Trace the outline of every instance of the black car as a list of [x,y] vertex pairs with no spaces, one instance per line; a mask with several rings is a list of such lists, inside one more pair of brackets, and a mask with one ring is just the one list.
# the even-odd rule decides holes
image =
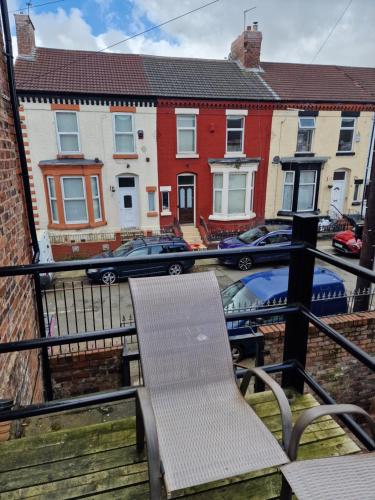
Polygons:
[[[150,260],[141,264],[127,264],[124,260],[124,263],[117,266],[110,266],[98,269],[87,269],[86,274],[91,280],[98,281],[106,285],[114,284],[118,279],[137,276],[146,276],[162,274],[177,275],[185,272],[193,266],[195,262],[193,259],[177,261],[154,261]],[[96,259],[106,257],[120,257],[129,258],[153,255],[191,251],[189,244],[179,237],[160,236],[160,237],[143,237],[134,239],[125,243],[113,251],[103,253],[91,258]]]

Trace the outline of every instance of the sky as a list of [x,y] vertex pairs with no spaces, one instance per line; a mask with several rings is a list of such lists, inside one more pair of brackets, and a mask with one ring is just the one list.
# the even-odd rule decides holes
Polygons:
[[[229,54],[231,42],[243,31],[244,21],[243,11],[252,7],[257,7],[246,15],[246,25],[257,21],[263,34],[261,60],[303,63],[311,63],[322,44],[350,0],[221,0],[185,17],[114,47],[111,51],[185,57],[224,58]],[[74,49],[101,50],[110,45],[204,4],[211,0],[64,0],[53,4],[32,8],[29,13],[36,30],[36,41],[39,46]],[[353,0],[330,38],[314,60],[318,64],[331,64],[361,66],[375,66],[375,0]],[[10,12],[26,6],[26,0],[8,0],[8,8]],[[15,55],[17,53],[13,15],[10,13]],[[49,0],[33,0],[34,6]]]

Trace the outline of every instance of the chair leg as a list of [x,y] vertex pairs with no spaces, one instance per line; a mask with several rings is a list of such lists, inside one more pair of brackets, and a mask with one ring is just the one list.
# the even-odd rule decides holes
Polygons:
[[291,500],[292,498],[292,490],[289,484],[283,475],[282,476],[282,483],[280,495],[280,500]]
[[138,398],[136,398],[136,448],[138,453],[142,453],[144,451],[145,443],[145,432],[143,418],[141,409],[140,404],[138,400]]

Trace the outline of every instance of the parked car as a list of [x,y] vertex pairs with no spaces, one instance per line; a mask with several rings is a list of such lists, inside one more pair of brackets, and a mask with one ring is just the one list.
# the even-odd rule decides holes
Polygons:
[[[223,305],[226,313],[248,310],[260,309],[264,307],[276,307],[284,304],[287,296],[289,267],[255,273],[245,277],[222,290]],[[341,278],[335,273],[325,268],[316,266],[314,271],[313,288],[312,292],[316,299],[312,301],[311,311],[318,316],[325,316],[346,313],[348,309],[345,287]],[[262,318],[252,319],[253,324],[248,320],[244,320],[227,323],[228,332],[232,350],[232,356],[236,361],[244,357],[255,355],[255,344],[252,339],[256,330],[254,326],[254,321],[258,324],[262,324]],[[283,321],[282,316],[278,320]],[[273,320],[278,321],[274,316]]]
[[[276,226],[262,225],[251,229],[235,237],[227,238],[219,242],[218,249],[226,249],[244,247],[252,248],[256,247],[267,246],[279,248],[290,246],[292,233],[290,226]],[[290,253],[281,253],[265,254],[264,253],[235,256],[224,256],[219,259],[220,263],[229,266],[234,266],[243,271],[250,270],[256,264],[266,262],[277,262],[289,260]]]
[[139,257],[143,256],[183,252],[192,250],[188,243],[179,237],[159,236],[161,237],[142,237],[136,238],[125,243],[113,251],[106,252],[91,258],[97,259],[105,257],[124,257],[124,264],[117,266],[110,266],[99,269],[90,269],[86,270],[86,274],[91,280],[100,282],[106,285],[110,285],[122,278],[138,276],[146,276],[162,274],[177,275],[187,271],[196,263],[193,259],[177,261],[152,261],[136,264],[126,263],[127,258]]
[[[53,257],[51,245],[49,237],[47,230],[37,230],[37,237],[39,249],[39,264],[51,263],[55,262]],[[52,283],[54,277],[53,273],[41,273],[40,278],[41,288],[48,288]]]
[[350,230],[342,231],[335,234],[332,240],[332,245],[335,250],[343,254],[351,255],[359,257],[361,251],[362,245],[362,241],[360,238],[356,238],[354,231]]

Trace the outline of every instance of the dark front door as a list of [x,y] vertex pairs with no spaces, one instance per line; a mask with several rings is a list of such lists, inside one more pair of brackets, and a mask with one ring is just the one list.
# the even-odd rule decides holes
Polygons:
[[179,186],[179,223],[184,224],[194,223],[194,185],[186,185],[184,186]]

